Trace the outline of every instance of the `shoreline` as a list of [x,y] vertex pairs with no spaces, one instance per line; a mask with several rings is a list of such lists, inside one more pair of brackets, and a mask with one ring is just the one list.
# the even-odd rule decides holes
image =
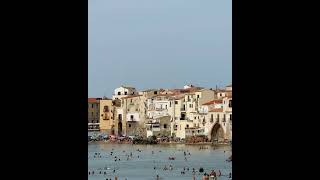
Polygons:
[[227,146],[231,145],[227,143],[214,144],[210,142],[191,143],[179,142],[163,142],[156,144],[139,144],[125,143],[127,142],[121,143],[117,142],[103,141],[91,141],[87,143],[90,144],[123,144],[140,145],[167,145],[176,144],[193,145],[203,145],[220,146]]

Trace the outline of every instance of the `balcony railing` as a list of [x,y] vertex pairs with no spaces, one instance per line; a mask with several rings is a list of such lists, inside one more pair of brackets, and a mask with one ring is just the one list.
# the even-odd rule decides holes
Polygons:
[[[88,122],[88,131],[99,131],[100,129],[99,125],[93,125],[93,123],[90,124],[90,126]],[[95,122],[95,124],[96,124],[96,123]]]

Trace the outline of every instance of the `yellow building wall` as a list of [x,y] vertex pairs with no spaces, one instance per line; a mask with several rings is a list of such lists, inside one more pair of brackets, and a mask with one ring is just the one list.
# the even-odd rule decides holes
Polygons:
[[[108,100],[110,99],[106,100],[100,100],[100,131],[103,132],[110,133],[113,125],[114,125],[114,119],[113,114],[114,108],[113,110],[112,100]],[[104,111],[105,107],[106,105],[108,108],[108,112],[106,112]]]

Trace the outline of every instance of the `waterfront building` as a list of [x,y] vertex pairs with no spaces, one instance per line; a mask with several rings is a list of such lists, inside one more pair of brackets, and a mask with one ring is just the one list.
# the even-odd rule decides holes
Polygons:
[[144,131],[144,124],[145,118],[143,96],[141,95],[130,95],[132,96],[123,97],[119,100],[121,100],[121,107],[116,108],[116,117],[115,128],[116,134],[121,135],[131,136],[134,135],[139,135],[146,134],[142,131]]
[[100,117],[100,131],[104,133],[110,134],[114,134],[114,122],[115,124],[114,115],[114,111],[113,100],[106,98],[104,98],[100,100],[100,111],[99,109],[100,114],[99,119]]
[[115,89],[114,92],[112,99],[114,100],[117,99],[121,99],[122,97],[126,97],[132,95],[138,95],[138,94],[137,90],[133,87],[125,86],[122,85],[121,87]]
[[232,140],[232,86],[230,85],[222,89],[207,89],[191,85],[187,85],[182,89],[149,89],[138,92],[132,87],[122,86],[116,89],[113,96],[113,100],[105,98],[99,100],[99,117],[98,126],[97,130],[111,134],[130,136],[137,135],[145,137],[154,136],[168,136],[177,137],[184,139],[190,136],[196,136],[203,135],[207,136],[209,140],[218,141]]
[[100,112],[99,114],[100,108],[100,102],[101,98],[88,98],[88,131],[99,131],[100,129],[100,122],[99,124],[100,116]]
[[148,137],[152,136],[156,136],[160,137],[163,136],[167,136],[167,137],[171,135],[170,124],[171,121],[170,120],[171,116],[160,116],[162,117],[151,118],[153,119],[148,119],[145,124],[146,130],[146,136]]
[[205,135],[210,139],[208,140],[219,141],[225,141],[232,140],[232,98],[224,97],[226,98],[212,100],[208,102],[203,104],[201,108],[203,111],[200,113],[204,115],[204,118],[200,118],[199,125],[201,127],[204,129],[204,135]]

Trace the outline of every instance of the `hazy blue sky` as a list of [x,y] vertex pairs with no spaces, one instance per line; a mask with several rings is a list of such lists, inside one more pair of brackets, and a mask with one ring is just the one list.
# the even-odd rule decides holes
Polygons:
[[177,88],[189,83],[205,87],[224,86],[231,83],[232,77],[232,0],[88,0],[89,10],[89,32],[88,37],[89,57],[89,83],[89,97],[111,96],[115,88],[123,84],[133,86],[140,90],[151,88]]

